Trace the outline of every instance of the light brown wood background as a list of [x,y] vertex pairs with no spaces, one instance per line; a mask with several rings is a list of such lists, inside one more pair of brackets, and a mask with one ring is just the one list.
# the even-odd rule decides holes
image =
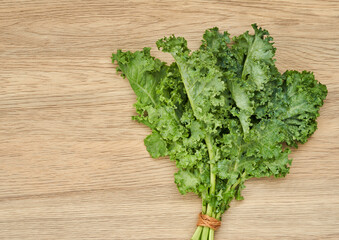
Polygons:
[[319,129],[307,143],[291,153],[294,160],[290,175],[283,179],[258,179],[248,181],[244,194],[245,201],[233,202],[229,211],[224,215],[222,228],[216,233],[216,240],[339,239],[339,106],[339,59],[339,5],[338,1],[257,1],[84,1],[55,0],[45,1],[26,1],[0,0],[0,239],[7,240],[55,240],[93,239],[112,240],[180,240],[189,239],[193,233],[200,208],[200,199],[193,195],[181,196],[173,183],[174,163],[166,159],[151,160],[143,144],[144,137],[150,132],[148,128],[131,120],[135,98],[128,82],[117,75],[110,59],[112,52],[118,49],[137,50],[147,46],[153,47],[155,56],[171,62],[170,57],[155,50],[155,40],[173,33],[186,37],[192,50],[198,47],[204,30],[214,25],[235,35],[250,29],[251,22],[267,28],[275,39],[277,65],[281,71],[292,69],[313,71],[317,79],[328,86],[329,93],[319,119]]

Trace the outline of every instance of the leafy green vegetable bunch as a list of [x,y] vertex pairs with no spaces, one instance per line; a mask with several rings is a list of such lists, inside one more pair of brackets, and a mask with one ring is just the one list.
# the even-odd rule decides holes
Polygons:
[[[282,145],[297,147],[297,143],[305,143],[317,127],[316,119],[319,115],[319,110],[327,94],[326,86],[317,82],[311,72],[286,71],[282,75],[276,67],[274,57],[276,50],[273,46],[272,39],[267,31],[253,24],[254,34],[247,32],[231,39],[228,32],[220,33],[216,27],[205,31],[200,49],[194,51],[188,50],[186,39],[174,35],[158,40],[156,44],[159,49],[172,55],[175,61],[169,65],[151,56],[149,47],[135,53],[118,50],[113,56],[113,61],[118,63],[117,71],[128,80],[137,97],[136,107],[137,115],[132,118],[150,127],[153,132],[143,140],[152,158],[167,156],[176,163],[179,170],[175,175],[175,181],[181,194],[192,192],[202,197],[202,213],[220,220],[223,213],[227,210],[232,199],[243,199],[241,192],[247,179],[272,176],[283,177],[288,173],[291,160],[287,157],[291,149]],[[198,226],[192,238],[194,240],[214,240],[214,230],[208,227]]]

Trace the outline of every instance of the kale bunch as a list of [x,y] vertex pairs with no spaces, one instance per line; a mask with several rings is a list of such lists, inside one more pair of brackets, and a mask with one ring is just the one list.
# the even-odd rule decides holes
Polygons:
[[[157,41],[157,47],[163,51],[171,54],[175,61],[169,65],[151,56],[149,47],[135,53],[118,50],[112,57],[113,63],[118,62],[117,71],[129,80],[131,86],[137,96],[135,107],[138,114],[132,118],[152,128],[152,133],[143,140],[148,151],[153,158],[167,156],[176,163],[178,171],[175,175],[175,181],[181,194],[192,192],[202,197],[202,213],[219,220],[233,199],[242,200],[241,192],[247,179],[273,176],[284,177],[289,171],[291,161],[288,157],[290,150],[288,146],[297,147],[297,143],[305,143],[317,128],[316,118],[327,94],[327,88],[315,80],[313,73],[305,71],[301,72],[287,70],[282,75],[275,66],[275,49],[272,42],[272,38],[267,31],[253,24],[254,34],[247,32],[231,39],[228,32],[220,33],[217,27],[205,31],[200,49],[194,51],[188,50],[186,40],[181,37],[170,36]],[[207,227],[198,226],[192,238],[194,240],[214,240],[214,230]]]

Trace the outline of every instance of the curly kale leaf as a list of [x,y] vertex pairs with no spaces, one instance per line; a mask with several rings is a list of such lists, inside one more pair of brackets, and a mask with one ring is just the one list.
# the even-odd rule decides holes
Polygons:
[[178,94],[183,94],[182,89],[180,91],[180,85],[174,85],[171,81],[175,81],[174,77],[170,74],[174,67],[169,67],[164,63],[150,55],[150,48],[145,48],[141,51],[137,51],[133,53],[129,51],[125,52],[118,50],[116,54],[113,54],[112,60],[118,63],[117,71],[124,77],[128,79],[132,88],[137,96],[137,101],[135,105],[138,115],[134,119],[149,126],[154,132],[144,140],[150,155],[154,157],[166,156],[168,143],[166,141],[175,141],[185,135],[185,131],[179,120],[180,112],[179,108],[182,108],[183,100],[179,101],[171,101],[172,97]]
[[188,98],[195,117],[199,120],[215,128],[222,124],[218,120],[214,118],[213,113],[214,108],[225,106],[225,99],[222,94],[225,89],[225,84],[221,79],[222,73],[216,65],[217,59],[210,52],[200,49],[190,54],[191,51],[187,48],[187,43],[184,38],[171,36],[171,37],[158,40],[157,45],[160,50],[160,48],[165,52],[169,52],[174,58],[178,67],[186,92]]
[[316,80],[315,79],[313,73],[305,71],[301,72],[293,71],[287,71],[282,75],[283,84],[275,91],[270,103],[266,105],[267,116],[278,119],[283,123],[283,128],[285,135],[284,141],[288,144],[296,147],[298,142],[305,143],[310,136],[314,133],[317,128],[317,124],[316,119],[319,115],[319,111],[327,94],[327,88]]
[[237,58],[238,61],[243,63],[241,75],[234,79],[230,78],[230,84],[235,86],[233,95],[242,95],[246,101],[238,101],[236,105],[240,108],[238,115],[243,127],[244,133],[247,134],[252,123],[250,118],[255,111],[256,103],[253,98],[257,95],[256,92],[263,91],[265,87],[270,81],[274,80],[273,74],[270,72],[276,73],[273,58],[274,57],[275,49],[270,41],[273,40],[267,31],[259,28],[254,24],[252,26],[255,32],[253,36],[247,32],[239,36],[233,38],[234,42],[232,49]]
[[[159,60],[151,56],[149,48],[144,48],[143,51],[129,52],[125,52],[118,50],[113,56],[112,60],[118,63],[117,71],[124,77],[128,79],[132,88],[137,96],[137,101],[135,105],[138,115],[133,117],[136,120],[149,126],[152,130],[152,134],[146,137],[144,142],[148,151],[152,157],[156,158],[164,156],[168,156],[177,163],[178,168],[182,169],[177,173],[175,178],[181,193],[190,191],[206,195],[208,185],[205,180],[208,179],[209,173],[207,149],[203,140],[206,134],[202,124],[194,118],[192,109],[189,103],[185,88],[177,64],[174,63],[169,66]],[[202,178],[204,182],[199,185],[191,183],[193,178],[198,179]],[[198,171],[196,170],[198,164],[200,166]]]
[[145,105],[151,104],[154,106],[160,103],[159,97],[156,93],[156,88],[159,83],[164,77],[166,72],[167,66],[162,62],[158,59],[156,59],[150,55],[150,48],[144,48],[143,51],[137,51],[133,53],[129,51],[125,52],[118,50],[116,54],[113,54],[113,61],[117,61],[118,65],[117,71],[121,73],[122,77],[126,77],[129,81],[133,90],[137,96],[138,103]]

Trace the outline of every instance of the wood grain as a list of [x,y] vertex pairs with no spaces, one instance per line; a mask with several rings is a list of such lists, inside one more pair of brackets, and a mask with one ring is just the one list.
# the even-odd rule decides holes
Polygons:
[[[149,133],[149,129],[131,120],[135,97],[128,83],[117,75],[110,59],[111,53],[117,49],[136,50],[148,46],[155,48],[155,40],[173,33],[186,37],[192,49],[198,48],[203,30],[216,26],[235,35],[250,29],[250,24],[255,22],[268,29],[275,40],[277,64],[280,70],[290,69],[314,71],[317,79],[328,86],[329,94],[318,121],[320,127],[307,144],[292,152],[294,160],[290,175],[283,179],[258,179],[248,181],[244,201],[232,203],[230,210],[224,215],[223,224],[216,234],[217,240],[339,239],[339,129],[338,125],[339,77],[338,67],[339,41],[338,21],[339,1],[258,1],[103,1],[84,1],[54,0],[44,1],[22,0],[0,0],[0,239],[59,240],[81,239],[150,240],[158,239],[167,240],[189,239],[194,231],[201,200],[193,195],[180,196],[173,181],[173,174],[177,168],[167,158],[156,160],[150,158],[143,144],[144,137]],[[154,50],[154,55],[166,61],[172,61],[169,56]]]

